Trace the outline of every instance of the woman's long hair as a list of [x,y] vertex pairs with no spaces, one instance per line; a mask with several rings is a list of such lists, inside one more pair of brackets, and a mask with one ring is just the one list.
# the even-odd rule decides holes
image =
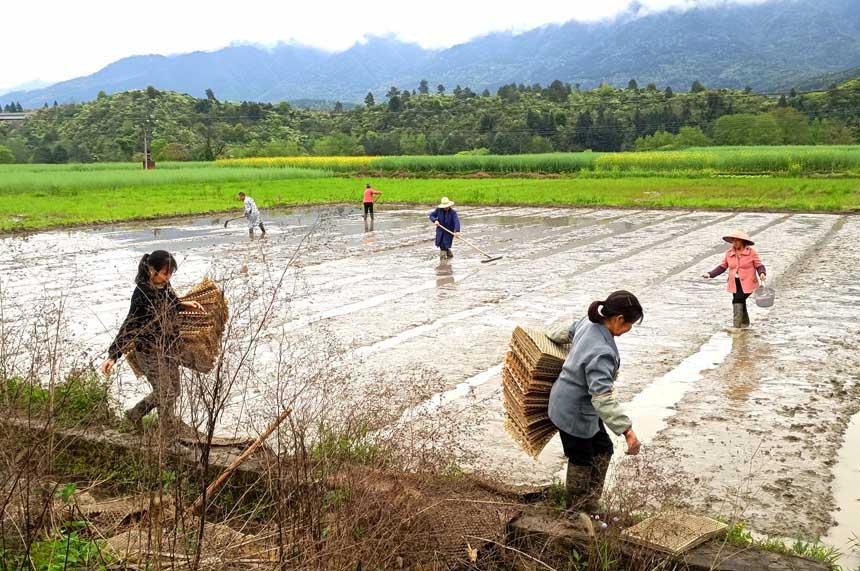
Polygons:
[[136,284],[144,284],[150,282],[150,269],[159,272],[168,267],[171,274],[178,270],[178,265],[174,257],[169,252],[162,250],[156,250],[149,254],[144,254],[139,262],[137,275],[135,279]]

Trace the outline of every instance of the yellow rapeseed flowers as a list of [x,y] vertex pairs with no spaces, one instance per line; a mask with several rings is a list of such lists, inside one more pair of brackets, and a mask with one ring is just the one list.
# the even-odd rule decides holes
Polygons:
[[714,153],[706,151],[696,150],[694,151],[658,151],[609,153],[600,155],[595,162],[596,169],[608,171],[617,170],[661,171],[684,170],[695,170],[712,168],[716,160]]

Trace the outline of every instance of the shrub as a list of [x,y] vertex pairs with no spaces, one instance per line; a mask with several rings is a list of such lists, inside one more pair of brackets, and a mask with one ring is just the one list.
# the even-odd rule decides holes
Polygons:
[[19,378],[6,379],[2,402],[20,414],[43,417],[51,415],[54,421],[62,425],[91,424],[109,424],[116,419],[111,401],[108,394],[108,385],[93,371],[72,371],[63,382],[57,383],[53,389],[53,400],[49,387]]
[[13,152],[10,148],[0,144],[0,164],[10,164],[15,163],[15,156]]

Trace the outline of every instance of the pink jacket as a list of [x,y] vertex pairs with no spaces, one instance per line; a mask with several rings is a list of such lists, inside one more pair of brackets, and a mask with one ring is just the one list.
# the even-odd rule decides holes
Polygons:
[[759,285],[756,274],[766,274],[766,269],[754,248],[748,246],[739,252],[731,247],[725,254],[722,263],[709,273],[712,278],[717,276],[729,269],[727,290],[732,293],[736,293],[736,277],[740,278],[742,288],[744,293],[753,293]]

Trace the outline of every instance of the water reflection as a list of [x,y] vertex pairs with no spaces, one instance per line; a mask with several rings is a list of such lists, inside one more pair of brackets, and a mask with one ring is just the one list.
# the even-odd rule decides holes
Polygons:
[[362,237],[362,245],[366,248],[370,248],[375,244],[377,240],[376,236],[373,232],[373,228],[371,223],[369,230],[366,226],[365,228],[365,232]]
[[725,388],[727,398],[734,402],[743,402],[749,399],[751,393],[762,384],[761,371],[757,371],[757,363],[771,359],[769,345],[756,335],[755,331],[747,329],[733,333],[733,340],[732,353],[726,364],[725,377],[727,381]]
[[451,262],[449,259],[439,260],[439,264],[435,267],[436,277],[436,287],[443,287],[454,283],[455,279],[453,273],[453,267]]

